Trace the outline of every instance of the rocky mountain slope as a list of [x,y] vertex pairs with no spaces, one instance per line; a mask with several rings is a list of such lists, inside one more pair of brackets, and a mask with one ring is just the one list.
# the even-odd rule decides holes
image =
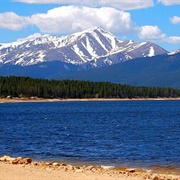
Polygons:
[[16,42],[5,44],[0,44],[0,65],[11,65],[28,66],[42,63],[47,62],[58,61],[67,64],[76,65],[80,67],[80,69],[87,69],[91,68],[100,67],[130,60],[139,57],[148,57],[157,55],[167,53],[167,51],[157,45],[150,42],[135,42],[131,40],[129,41],[123,41],[113,35],[101,27],[96,27],[77,33],[62,37],[46,35],[36,38],[20,40]]

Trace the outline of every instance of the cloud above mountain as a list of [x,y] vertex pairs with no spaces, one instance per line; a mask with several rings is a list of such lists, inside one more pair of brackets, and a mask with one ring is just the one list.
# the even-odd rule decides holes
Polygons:
[[125,10],[140,9],[144,8],[148,8],[154,6],[154,4],[153,0],[146,0],[126,1],[108,0],[83,0],[85,1],[79,0],[43,0],[15,0],[13,1],[26,3],[33,4],[56,4],[73,5],[83,6],[96,7],[103,7],[101,6],[110,7],[114,7],[118,9]]
[[166,5],[171,5],[180,4],[180,0],[158,0],[158,2],[163,4]]
[[109,7],[114,7],[118,9],[125,10],[141,9],[146,8],[153,7],[155,3],[160,3],[166,6],[180,4],[180,1],[178,0],[146,0],[126,1],[108,0],[83,0],[85,1],[79,0],[40,0],[13,0],[14,2],[18,2],[32,4],[52,4],[71,5],[85,6],[94,7],[100,7],[104,6]]
[[40,38],[47,35],[43,35],[40,33],[36,33],[34,34],[33,34],[25,38],[21,38],[17,39],[17,42],[24,41],[26,41],[37,38]]
[[0,28],[8,29],[17,31],[18,30],[19,30],[28,26],[31,24],[29,18],[27,17],[18,16],[16,13],[12,12],[7,12],[3,13],[0,13]]
[[180,42],[180,36],[171,36],[166,38],[165,37],[165,41],[173,44],[179,44]]
[[161,32],[161,30],[157,27],[159,26],[152,26],[146,25],[148,26],[144,26],[140,27],[139,34],[138,34],[141,39],[154,40],[158,40],[163,39],[167,36],[165,34]]
[[110,31],[114,33],[118,33],[121,34],[135,31],[135,24],[132,22],[130,13],[122,11],[117,10],[113,8],[107,7],[97,8],[93,8],[82,6],[84,7],[70,6],[64,6],[56,8],[50,10],[46,13],[36,14],[32,16],[31,17],[31,22],[38,27],[41,31],[41,32],[48,33],[58,33],[63,34],[64,32],[69,33],[70,33],[83,30],[90,28],[94,26],[101,26]]
[[31,16],[20,16],[13,12],[0,13],[0,28],[4,28],[12,30],[18,30],[23,28],[27,26],[35,26],[39,28],[41,32],[46,33],[59,33],[57,34],[71,33],[84,30],[96,26],[101,26],[110,31],[114,33],[120,34],[127,33],[132,33],[136,31],[136,27],[135,23],[131,20],[131,16],[129,12],[120,11],[114,8],[107,7],[97,8],[93,8],[84,6],[80,7],[76,6],[63,6],[56,8],[52,9],[44,13],[35,14]]
[[159,29],[158,26],[152,26],[146,25],[148,26],[143,26],[139,28],[138,35],[140,39],[148,41],[159,41],[166,42],[174,44],[176,44],[180,43],[180,36],[168,36]]
[[176,16],[172,17],[174,18],[170,18],[170,21],[174,24],[180,24],[180,17]]
[[[41,33],[58,34],[60,35],[72,33],[80,31],[96,26],[101,26],[111,32],[120,36],[125,36],[123,35],[131,34],[138,35],[140,39],[152,41],[163,41],[180,43],[180,39],[178,36],[168,37],[160,30],[158,26],[144,25],[146,26],[139,26],[133,21],[129,12],[122,11],[111,7],[104,7],[98,8],[83,6],[74,6],[62,6],[55,8],[51,9],[45,13],[41,13],[35,14],[31,16],[20,16],[13,12],[6,12],[0,14],[0,28],[8,29],[13,30],[19,30],[24,28],[28,26],[34,26],[38,28]],[[177,24],[179,23],[179,17],[174,16],[171,20],[172,23]],[[169,40],[172,39],[172,41]]]

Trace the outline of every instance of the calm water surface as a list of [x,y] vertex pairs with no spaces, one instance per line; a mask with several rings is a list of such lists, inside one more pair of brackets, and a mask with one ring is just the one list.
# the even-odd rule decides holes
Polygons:
[[150,168],[155,166],[164,167],[175,167],[180,169],[180,101],[113,101],[93,102],[69,102],[11,103],[0,104],[0,156],[5,155],[31,157],[38,160],[47,160],[66,161],[70,163],[96,164],[118,166],[125,166],[145,168]]

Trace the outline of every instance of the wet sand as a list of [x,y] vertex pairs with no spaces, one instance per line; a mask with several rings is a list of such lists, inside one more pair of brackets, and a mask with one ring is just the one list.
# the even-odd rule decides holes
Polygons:
[[23,158],[19,157],[17,158],[13,158],[8,156],[4,156],[0,158],[0,180],[45,180],[49,179],[54,180],[180,180],[180,175],[165,174],[148,172],[144,170],[120,168],[107,168],[99,166],[95,166],[81,165],[82,166],[69,165],[65,163],[47,162],[36,162],[29,158]]

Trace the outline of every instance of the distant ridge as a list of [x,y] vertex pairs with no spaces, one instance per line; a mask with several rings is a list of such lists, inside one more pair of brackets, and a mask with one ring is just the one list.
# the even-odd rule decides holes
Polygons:
[[167,87],[180,88],[180,51],[176,51],[176,53],[174,52],[169,54],[154,56],[155,57],[138,58],[131,61],[127,61],[123,63],[115,64],[117,65],[108,66],[97,69],[71,74],[64,76],[58,76],[55,78],[60,79],[72,79],[79,80],[102,81],[107,81],[115,83],[127,84],[135,86],[142,86]]

